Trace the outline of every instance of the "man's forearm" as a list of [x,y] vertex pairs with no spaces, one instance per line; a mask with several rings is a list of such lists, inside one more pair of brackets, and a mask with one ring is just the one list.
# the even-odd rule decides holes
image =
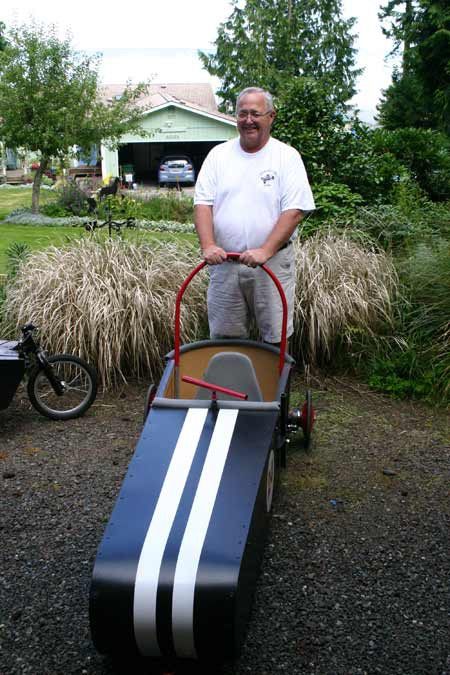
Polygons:
[[271,232],[262,246],[262,247],[271,258],[280,248],[284,244],[288,241],[299,224],[303,217],[303,212],[296,209],[291,209],[281,213]]
[[239,259],[242,263],[254,267],[263,264],[269,259],[276,254],[279,249],[289,240],[303,216],[303,212],[296,209],[292,209],[283,212],[279,217],[271,232],[261,247],[244,251],[241,255]]
[[195,225],[204,259],[209,264],[221,264],[226,258],[226,254],[223,249],[216,245],[214,234],[213,218],[212,207],[207,205],[197,205],[195,208]]
[[211,206],[200,204],[202,205],[196,205],[194,211],[194,221],[201,248],[203,250],[215,244],[212,208]]

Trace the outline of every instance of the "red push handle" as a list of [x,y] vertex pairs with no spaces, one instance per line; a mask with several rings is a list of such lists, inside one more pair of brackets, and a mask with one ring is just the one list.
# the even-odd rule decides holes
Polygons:
[[[193,278],[199,272],[207,265],[206,261],[202,261],[192,271],[185,280],[178,291],[176,299],[175,312],[174,343],[174,362],[175,368],[179,368],[180,358],[180,310],[182,298],[187,287]],[[276,286],[279,293],[282,304],[283,313],[282,320],[282,330],[280,346],[279,373],[281,374],[284,366],[287,338],[287,314],[288,314],[286,297],[282,286],[276,275],[266,265],[262,264],[261,268],[269,275]],[[227,252],[227,260],[238,260],[241,254],[234,252]]]

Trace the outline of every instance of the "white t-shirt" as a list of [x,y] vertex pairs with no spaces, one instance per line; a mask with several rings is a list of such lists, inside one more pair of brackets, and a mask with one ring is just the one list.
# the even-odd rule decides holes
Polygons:
[[293,148],[271,137],[261,150],[253,154],[243,151],[239,138],[215,146],[206,157],[198,176],[195,191],[194,204],[205,204],[213,207],[214,232],[217,245],[228,251],[242,252],[247,249],[261,247],[269,235],[282,212],[289,209],[298,209],[304,212],[315,209],[314,201],[302,159],[299,153]]

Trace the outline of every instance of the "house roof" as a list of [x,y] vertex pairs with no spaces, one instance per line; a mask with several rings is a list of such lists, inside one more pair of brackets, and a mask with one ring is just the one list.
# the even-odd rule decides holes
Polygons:
[[[159,83],[149,84],[148,94],[139,99],[138,104],[145,111],[172,103],[185,106],[191,109],[209,113],[216,117],[225,119],[228,121],[234,121],[233,117],[219,112],[211,85],[207,83]],[[106,100],[112,100],[123,92],[126,87],[126,84],[110,84],[104,86],[102,90],[102,97]]]

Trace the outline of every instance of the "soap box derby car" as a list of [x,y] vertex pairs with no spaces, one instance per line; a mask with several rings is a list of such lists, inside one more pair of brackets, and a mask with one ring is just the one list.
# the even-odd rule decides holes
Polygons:
[[[277,286],[283,306],[282,342],[279,349],[267,344],[245,340],[208,340],[180,346],[180,302],[188,283],[206,263],[201,263],[192,271],[178,292],[175,313],[175,343],[158,388],[150,387],[144,427],[96,558],[90,594],[90,622],[94,644],[100,652],[118,656],[137,655],[165,661],[196,659],[218,662],[235,658],[242,643],[263,550],[278,468],[284,464],[288,428],[302,426],[307,444],[315,417],[310,396],[292,418],[288,413],[290,375],[295,361],[286,353],[287,306],[281,284],[269,268],[262,266]],[[237,259],[239,254],[228,254],[229,259]]]

